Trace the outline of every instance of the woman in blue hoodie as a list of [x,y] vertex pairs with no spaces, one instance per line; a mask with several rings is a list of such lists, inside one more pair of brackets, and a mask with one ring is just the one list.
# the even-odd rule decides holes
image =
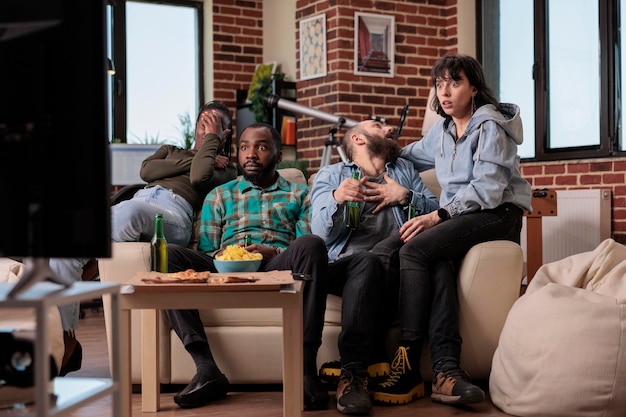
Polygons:
[[434,64],[431,74],[436,94],[430,106],[443,118],[434,124],[423,139],[412,143],[403,149],[402,157],[411,161],[420,171],[434,166],[442,190],[439,210],[411,219],[400,228],[399,237],[404,244],[400,251],[401,278],[400,285],[400,304],[401,334],[390,377],[375,388],[374,401],[402,405],[425,395],[419,364],[423,340],[428,337],[433,372],[431,400],[448,404],[467,404],[484,401],[485,393],[472,383],[460,366],[461,339],[458,326],[457,289],[458,264],[473,245],[483,242],[503,239],[519,243],[523,212],[531,209],[531,186],[521,175],[517,150],[523,139],[519,107],[513,104],[499,103],[486,83],[481,65],[472,57],[461,55],[445,55]]

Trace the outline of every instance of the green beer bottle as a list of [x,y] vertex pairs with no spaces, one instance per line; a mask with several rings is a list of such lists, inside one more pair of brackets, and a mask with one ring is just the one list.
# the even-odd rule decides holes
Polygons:
[[163,216],[160,212],[155,215],[154,235],[151,241],[151,252],[152,270],[157,272],[168,273],[168,257],[167,242],[164,235],[163,226]]
[[[360,220],[360,203],[351,201],[346,202],[344,214],[344,224],[348,229],[353,230],[359,229],[358,228]],[[352,172],[352,179],[359,180],[359,171]]]
[[416,208],[414,204],[410,202],[407,208],[407,220],[410,220],[416,216]]

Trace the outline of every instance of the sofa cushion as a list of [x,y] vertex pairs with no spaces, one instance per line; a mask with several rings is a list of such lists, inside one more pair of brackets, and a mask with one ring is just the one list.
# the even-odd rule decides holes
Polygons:
[[307,181],[305,176],[303,172],[296,168],[281,168],[283,169],[278,169],[278,173],[286,179],[293,182],[305,185],[307,185]]
[[[227,326],[234,327],[263,326],[282,326],[282,313],[280,309],[272,309],[261,308],[257,309],[214,309],[200,310],[201,319],[205,327]],[[341,298],[333,295],[328,295],[327,306],[325,317],[325,325],[335,325],[340,326],[341,310]]]
[[16,282],[20,278],[22,274],[24,269],[24,265],[20,262],[9,258],[0,258],[0,282]]
[[441,192],[441,187],[438,182],[436,175],[435,169],[434,168],[427,170],[420,173],[421,178],[424,183],[435,196],[439,199]]
[[626,279],[626,248],[608,239],[592,252],[576,255],[540,268],[523,296],[514,304],[506,320],[493,360],[490,381],[490,393],[494,404],[507,413],[520,416],[595,416],[612,417],[623,416],[626,409]]

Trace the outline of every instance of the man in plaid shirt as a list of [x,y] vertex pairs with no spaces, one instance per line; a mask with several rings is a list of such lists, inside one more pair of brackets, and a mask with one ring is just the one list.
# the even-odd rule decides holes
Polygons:
[[[328,259],[325,244],[321,238],[310,233],[310,205],[307,186],[287,181],[276,172],[276,165],[281,159],[281,141],[279,132],[269,124],[252,124],[242,132],[238,141],[238,162],[242,177],[215,188],[206,197],[201,215],[200,234],[197,251],[178,245],[170,244],[168,248],[168,271],[173,272],[189,269],[215,271],[213,257],[220,254],[227,246],[245,241],[245,236],[250,235],[252,244],[245,247],[247,251],[261,253],[264,257],[259,271],[287,270],[312,276],[304,291],[304,401],[306,410],[327,408],[329,395],[317,376],[316,359],[321,340],[326,302]],[[225,397],[229,389],[228,379],[220,370],[213,357],[197,310],[168,310],[166,312],[175,331],[192,357],[197,369],[196,374],[189,385],[173,397],[180,407],[188,408],[201,406],[213,400]]]

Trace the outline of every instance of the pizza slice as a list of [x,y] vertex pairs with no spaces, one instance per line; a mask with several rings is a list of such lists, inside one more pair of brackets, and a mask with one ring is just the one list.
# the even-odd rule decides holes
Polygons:
[[209,271],[196,271],[193,269],[186,269],[188,270],[164,274],[168,277],[182,280],[195,279],[208,279],[212,273]]
[[143,282],[158,283],[205,283],[209,280],[211,273],[210,271],[196,271],[192,269],[188,269],[183,271],[168,273],[164,273],[155,277],[145,278],[142,279]]
[[221,277],[211,277],[211,271],[196,271],[192,269],[188,269],[183,271],[168,273],[147,278],[141,278],[142,282],[167,284],[178,283],[203,283],[214,284],[237,283],[248,283],[257,281],[260,279],[251,276],[249,277],[229,276]]

